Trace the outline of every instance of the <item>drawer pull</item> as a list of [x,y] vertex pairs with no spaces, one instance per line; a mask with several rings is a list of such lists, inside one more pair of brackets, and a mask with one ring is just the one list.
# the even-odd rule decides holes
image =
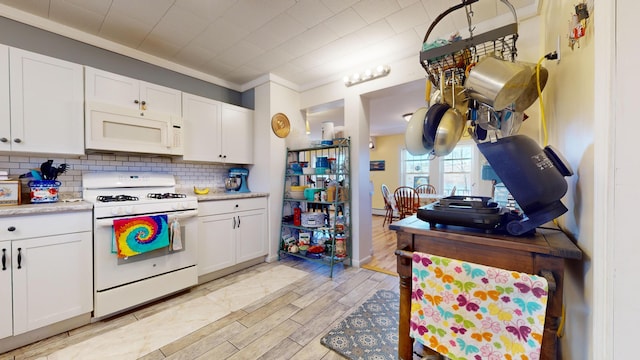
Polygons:
[[2,269],[3,271],[7,270],[6,265],[6,249],[3,248],[2,251]]
[[21,248],[18,248],[18,253],[17,257],[18,261],[18,265],[17,268],[20,269],[21,269],[21,263],[22,259]]
[[13,226],[9,226],[7,230],[10,232],[12,232],[16,230],[17,229]]

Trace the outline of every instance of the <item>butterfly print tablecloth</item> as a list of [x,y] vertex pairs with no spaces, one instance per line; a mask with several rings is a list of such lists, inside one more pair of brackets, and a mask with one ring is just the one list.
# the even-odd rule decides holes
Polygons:
[[485,360],[499,360],[504,359],[535,360],[539,359],[543,332],[548,291],[546,278],[422,253],[414,252],[412,267],[412,290],[410,336],[426,346],[452,359]]

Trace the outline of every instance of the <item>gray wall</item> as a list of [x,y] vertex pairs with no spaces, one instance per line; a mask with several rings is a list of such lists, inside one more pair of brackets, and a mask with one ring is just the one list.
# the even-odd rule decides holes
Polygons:
[[46,31],[0,16],[0,43],[10,46],[97,68],[141,80],[169,87],[190,93],[247,108],[254,109],[254,94],[253,89],[243,93],[207,82],[138,60],[106,50]]

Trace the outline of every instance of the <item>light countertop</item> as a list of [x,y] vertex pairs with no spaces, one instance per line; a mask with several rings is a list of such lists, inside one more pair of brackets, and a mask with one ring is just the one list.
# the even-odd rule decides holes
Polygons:
[[74,211],[91,211],[93,208],[93,204],[85,201],[69,202],[58,201],[53,203],[27,204],[2,206],[0,208],[0,216],[25,215],[30,215],[48,213]]
[[[81,200],[79,201],[67,202],[61,200],[53,203],[46,203],[34,204],[26,203],[19,205],[12,205],[0,206],[0,216],[29,215],[59,212],[74,211],[85,211],[93,209],[93,203]],[[229,193],[222,191],[212,192],[205,195],[195,195],[199,202],[237,199],[263,197],[266,197],[270,194],[261,192],[239,193]]]
[[229,193],[221,191],[219,192],[211,192],[205,195],[196,195],[199,202],[204,201],[228,200],[233,199],[253,198],[260,197],[266,197],[270,195],[267,193],[258,192],[240,193]]

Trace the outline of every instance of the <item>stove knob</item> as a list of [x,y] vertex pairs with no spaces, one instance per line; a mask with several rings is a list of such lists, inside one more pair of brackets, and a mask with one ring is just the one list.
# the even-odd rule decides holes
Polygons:
[[122,208],[118,207],[115,207],[111,209],[112,216],[113,215],[121,215],[123,213]]

